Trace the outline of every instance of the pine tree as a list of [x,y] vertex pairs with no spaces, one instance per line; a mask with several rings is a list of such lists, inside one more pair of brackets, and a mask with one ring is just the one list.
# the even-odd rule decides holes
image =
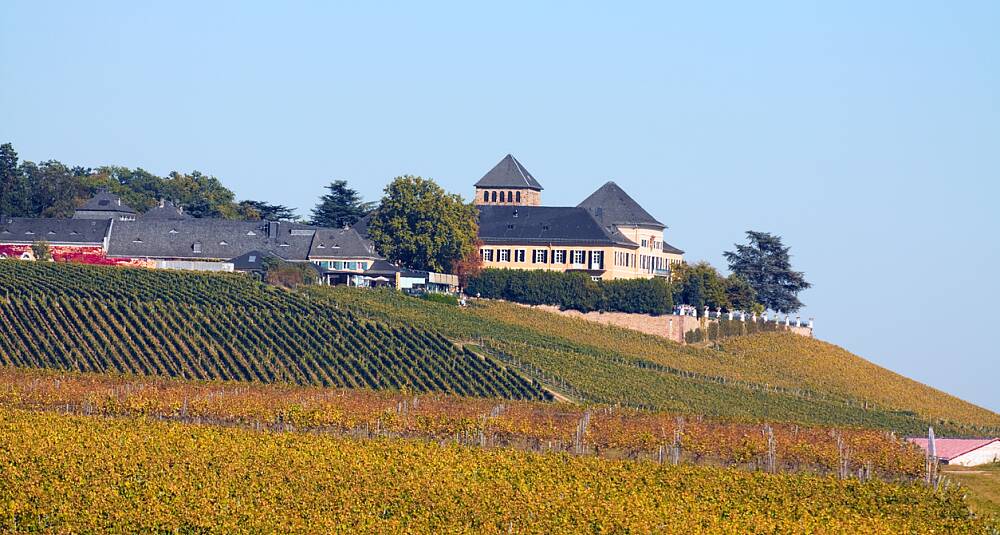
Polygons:
[[747,231],[749,245],[736,244],[736,252],[724,252],[731,271],[748,282],[756,294],[756,300],[768,309],[783,313],[795,312],[803,306],[797,295],[801,291],[810,288],[811,284],[806,281],[803,273],[791,269],[789,248],[783,245],[780,237],[765,232]]
[[347,186],[347,182],[343,180],[336,180],[326,187],[330,192],[320,198],[320,202],[312,211],[311,224],[317,226],[339,228],[351,226],[367,214],[371,207],[370,203],[362,202],[360,194],[355,190]]

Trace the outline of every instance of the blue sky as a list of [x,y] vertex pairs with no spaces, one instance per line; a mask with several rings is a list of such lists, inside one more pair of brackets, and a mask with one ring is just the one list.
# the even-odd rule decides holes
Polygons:
[[635,3],[526,2],[429,4],[335,3],[81,2],[0,2],[0,142],[12,141],[24,160],[58,159],[69,164],[138,166],[159,174],[196,169],[219,177],[240,196],[296,206],[304,216],[331,179],[344,178],[373,200],[396,174],[419,174],[469,198],[472,184],[507,152],[515,154],[543,185],[546,205],[573,205],[611,178],[670,226],[667,241],[687,251],[688,260],[704,259],[724,268],[721,254],[750,229],[777,232],[792,248],[795,263],[815,286],[801,296],[817,323],[817,334],[893,370],[1000,411],[1000,352],[991,309],[1000,297],[997,199],[1000,195],[1000,2],[829,2]]

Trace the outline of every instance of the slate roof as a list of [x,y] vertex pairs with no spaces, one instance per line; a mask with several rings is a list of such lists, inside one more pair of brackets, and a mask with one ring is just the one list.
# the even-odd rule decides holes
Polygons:
[[673,254],[684,254],[684,251],[677,248],[665,242],[662,242],[662,246],[663,252]]
[[606,229],[599,224],[586,209],[577,207],[514,206],[479,205],[479,238],[488,244],[525,243],[573,245],[617,245],[631,247],[638,246],[616,231]]
[[76,219],[54,218],[16,218],[0,217],[0,243],[18,244],[23,243],[29,244],[41,240],[54,244],[93,245],[102,245],[112,223],[111,219]]
[[318,228],[309,251],[309,258],[367,258],[376,259],[381,258],[375,253],[373,244],[368,240],[362,238],[354,228],[342,229]]
[[120,197],[107,191],[101,191],[76,210],[79,212],[112,212],[130,214],[136,214],[135,210],[122,202]]
[[475,185],[476,187],[495,188],[526,188],[541,191],[543,188],[525,168],[522,164],[515,159],[511,154],[507,154],[503,159],[480,179]]
[[183,213],[181,208],[175,205],[170,201],[163,201],[161,204],[152,208],[140,216],[139,219],[144,220],[181,220],[192,219],[191,215]]
[[274,257],[272,253],[253,250],[227,261],[233,264],[236,271],[263,271],[265,258]]
[[604,225],[651,226],[663,228],[666,226],[657,220],[644,209],[621,188],[613,182],[609,181],[599,188],[577,206],[590,211],[599,222]]
[[369,225],[375,213],[373,210],[358,220],[351,228],[355,230],[363,240],[369,240],[369,230],[368,232]]
[[374,276],[393,276],[397,273],[403,273],[404,269],[393,264],[387,260],[381,259],[377,259],[364,273],[365,275]]
[[[312,240],[317,228],[293,223],[260,221],[236,221],[202,218],[177,221],[159,220],[119,221],[114,224],[109,241],[108,254],[115,257],[181,259],[211,259],[226,260],[256,250],[272,253],[284,260],[307,261]],[[195,252],[195,243],[200,247],[200,252]]]

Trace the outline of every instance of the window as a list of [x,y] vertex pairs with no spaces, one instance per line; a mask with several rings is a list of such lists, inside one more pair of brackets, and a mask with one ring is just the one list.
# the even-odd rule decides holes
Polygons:
[[648,240],[646,239],[642,239],[641,242],[642,247],[644,247],[644,248],[649,246],[648,244]]
[[533,258],[532,263],[539,263],[543,264],[547,263],[547,259],[548,253],[546,250],[533,250]]
[[557,250],[553,252],[553,263],[560,264],[564,264],[566,261],[566,250]]
[[526,251],[524,250],[516,250],[514,251],[515,257],[515,262],[525,262],[526,255]]
[[483,194],[483,201],[485,202],[489,202],[489,193],[488,191],[484,191]]
[[251,263],[255,263],[257,257],[254,255],[250,255],[248,259],[248,262]]
[[483,249],[480,251],[482,260],[486,262],[492,262],[493,260],[493,250],[491,249]]
[[502,249],[500,250],[499,251],[499,261],[502,262],[509,262],[510,260],[510,249]]
[[576,250],[572,252],[573,256],[572,264],[585,264],[585,251],[580,250]]
[[492,193],[492,202],[496,202],[497,200],[497,193],[498,192],[494,191]]
[[591,268],[594,269],[604,269],[604,264],[603,251],[595,251],[592,253]]
[[201,242],[195,242],[192,247],[194,253],[201,253],[202,251],[202,246]]
[[514,228],[514,224],[507,224],[507,229],[509,230],[513,230]]
[[521,201],[521,193],[522,192],[518,191],[516,193],[516,202],[520,203]]

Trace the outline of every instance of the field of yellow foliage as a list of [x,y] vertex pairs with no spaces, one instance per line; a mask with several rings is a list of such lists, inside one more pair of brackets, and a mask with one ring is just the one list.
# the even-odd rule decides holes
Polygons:
[[186,532],[421,533],[444,532],[495,533],[665,532],[704,533],[983,533],[988,527],[970,514],[959,492],[952,490],[934,491],[924,486],[801,475],[779,475],[719,468],[658,465],[650,462],[616,461],[562,454],[537,454],[504,449],[479,449],[402,440],[358,441],[301,433],[275,433],[124,418],[113,419],[0,409],[0,530],[7,532]]

